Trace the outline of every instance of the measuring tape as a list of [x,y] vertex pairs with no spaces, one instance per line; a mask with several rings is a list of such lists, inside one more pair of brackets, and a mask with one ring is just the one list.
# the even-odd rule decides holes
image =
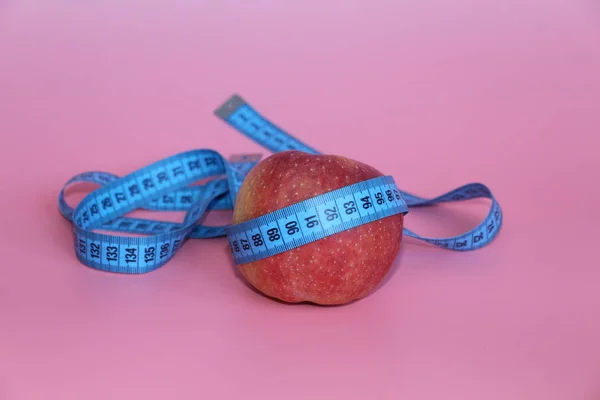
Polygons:
[[[499,232],[502,222],[502,210],[488,187],[480,183],[467,184],[433,199],[422,198],[400,190],[391,176],[382,176],[325,193],[240,224],[220,226],[205,226],[200,222],[207,212],[214,210],[232,210],[240,187],[246,175],[263,157],[259,154],[243,154],[231,156],[228,160],[213,150],[201,149],[180,153],[158,161],[122,177],[101,171],[92,171],[76,175],[69,180],[59,193],[58,202],[62,215],[73,224],[74,249],[78,259],[87,266],[104,271],[132,274],[146,273],[165,265],[189,238],[201,239],[227,236],[235,264],[241,264],[272,256],[354,227],[396,214],[406,214],[410,208],[478,198],[489,198],[492,202],[489,213],[479,225],[463,234],[446,238],[425,238],[405,228],[403,233],[442,248],[459,251],[473,250],[488,245]],[[273,153],[288,150],[297,150],[313,154],[322,154],[284,131],[263,116],[240,96],[234,95],[215,111],[215,115],[240,132]],[[184,221],[180,223],[125,217],[130,212],[138,209],[157,211],[185,211]],[[101,186],[86,196],[74,209],[65,202],[65,190],[77,182],[91,182]],[[138,234],[145,236],[137,237],[99,233],[98,230]],[[202,185],[191,185],[205,180]]]
[[392,177],[384,176],[353,184],[309,199],[242,223],[234,225],[226,229],[235,263],[241,264],[275,255],[351,228],[389,216],[401,213],[406,214],[408,209]]

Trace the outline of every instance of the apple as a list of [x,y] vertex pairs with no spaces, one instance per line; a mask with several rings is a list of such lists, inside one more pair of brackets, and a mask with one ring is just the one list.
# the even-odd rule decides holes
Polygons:
[[[340,305],[366,297],[378,286],[390,269],[400,249],[404,215],[397,214],[350,229],[273,256],[238,266],[241,275],[256,289],[267,296],[289,303],[307,302],[323,305]],[[232,223],[238,224],[326,192],[383,175],[376,169],[363,163],[339,155],[316,155],[294,150],[276,153],[264,159],[249,172],[242,184],[235,202]]]

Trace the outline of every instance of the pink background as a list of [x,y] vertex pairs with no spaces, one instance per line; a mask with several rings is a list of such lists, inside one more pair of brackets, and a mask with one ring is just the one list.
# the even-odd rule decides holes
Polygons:
[[[163,1],[68,1],[0,0],[0,370],[0,399],[339,399],[600,400],[600,270],[597,254],[600,105],[600,6],[593,0],[442,0]],[[225,155],[262,150],[213,116],[213,110],[236,91],[271,119],[316,148],[362,160],[393,176],[403,189],[430,197],[468,182],[479,181],[489,184],[505,212],[505,227],[492,245],[472,253],[448,252],[407,239],[394,271],[378,291],[363,301],[337,308],[283,305],[256,294],[237,278],[227,256],[226,239],[188,242],[172,262],[147,276],[128,276],[97,272],[77,262],[73,251],[69,225],[57,211],[56,197],[64,182],[75,174],[92,168],[123,174],[171,154],[194,148],[212,148]],[[488,201],[409,214],[406,226],[425,235],[457,234],[475,225],[488,210]],[[75,205],[81,193],[68,198]]]

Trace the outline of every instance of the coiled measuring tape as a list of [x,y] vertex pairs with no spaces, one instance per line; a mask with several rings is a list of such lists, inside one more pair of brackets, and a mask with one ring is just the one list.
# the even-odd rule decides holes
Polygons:
[[[399,213],[406,214],[410,208],[478,198],[489,198],[492,202],[489,213],[479,225],[463,234],[446,238],[425,238],[405,228],[403,233],[442,248],[459,251],[473,250],[488,245],[499,232],[502,222],[502,210],[488,187],[480,183],[467,184],[433,199],[425,199],[400,190],[391,176],[379,177],[331,191],[237,225],[207,226],[202,224],[202,219],[209,210],[232,210],[238,191],[246,175],[261,159],[261,154],[244,154],[231,156],[228,160],[213,150],[201,149],[177,154],[158,161],[122,177],[101,171],[92,171],[76,175],[69,180],[59,193],[58,202],[61,214],[73,224],[74,249],[78,259],[87,266],[104,271],[132,274],[146,273],[165,265],[189,238],[203,239],[227,236],[235,264],[241,264],[278,254],[348,229]],[[287,133],[263,116],[240,96],[234,95],[215,111],[215,115],[243,134],[273,153],[288,150],[298,150],[314,154],[320,153]],[[158,211],[186,211],[183,222],[179,223],[128,217],[124,216],[135,209]],[[89,194],[73,209],[65,201],[65,192],[69,186],[79,182],[91,182],[101,186]],[[99,233],[98,230],[146,235],[137,237]],[[205,180],[202,185],[191,185]]]

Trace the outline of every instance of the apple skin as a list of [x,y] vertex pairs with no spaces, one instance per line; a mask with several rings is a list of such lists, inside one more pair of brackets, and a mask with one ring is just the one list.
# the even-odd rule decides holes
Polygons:
[[[370,294],[388,273],[400,250],[404,215],[397,214],[353,228],[276,255],[238,266],[240,273],[257,290],[270,297],[289,303],[307,302],[323,305],[339,305],[363,298]],[[238,224],[326,192],[383,175],[375,168],[342,156],[332,155],[316,155],[293,150],[276,153],[264,159],[251,170],[243,182],[236,199],[233,216],[233,223]]]

